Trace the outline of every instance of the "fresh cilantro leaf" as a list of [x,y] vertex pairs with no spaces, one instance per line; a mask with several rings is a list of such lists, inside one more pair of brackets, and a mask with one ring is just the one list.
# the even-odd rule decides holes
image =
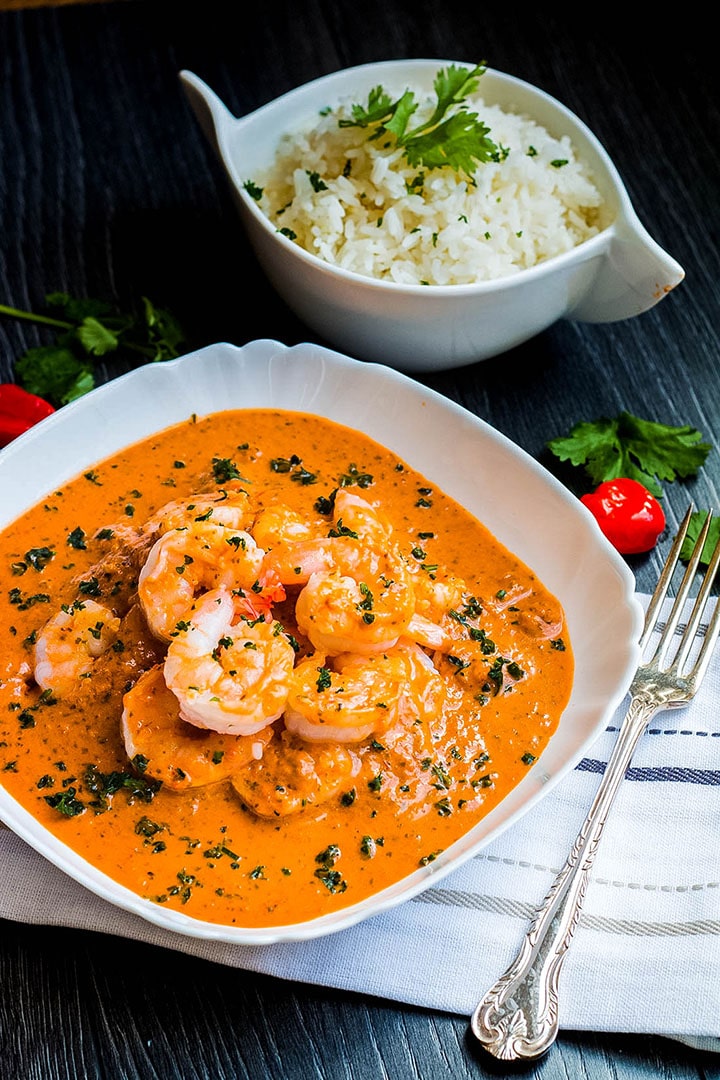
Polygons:
[[[380,85],[369,91],[367,108],[357,103],[351,106],[352,120],[340,120],[339,126],[344,127],[354,126],[365,127],[379,123],[392,116],[394,108],[392,100]],[[406,97],[410,91],[406,91]]]
[[113,310],[110,304],[100,300],[85,298],[75,298],[63,292],[53,292],[45,296],[45,302],[49,310],[55,311],[71,323],[81,323],[86,318],[91,317],[102,319],[111,315]]
[[95,379],[92,371],[85,369],[80,371],[71,384],[66,389],[63,395],[60,403],[64,404],[83,396],[95,387]]
[[352,119],[339,119],[340,127],[356,126],[371,129],[368,138],[376,139],[387,134],[393,135],[411,166],[431,169],[448,167],[472,177],[478,164],[499,159],[499,149],[489,136],[490,129],[482,123],[476,113],[468,111],[464,100],[475,91],[486,68],[483,63],[470,69],[452,65],[437,72],[434,82],[436,104],[429,119],[413,128],[408,127],[411,118],[417,112],[418,106],[414,93],[407,89],[395,102],[380,85],[369,92],[367,105],[353,104],[350,110]]
[[450,117],[432,131],[409,139],[404,150],[410,166],[416,167],[421,165],[429,169],[438,168],[447,165],[472,176],[478,164],[492,159],[498,149],[493,141],[486,137],[490,129],[479,121],[477,114],[463,111]]
[[582,466],[594,485],[620,477],[625,477],[637,480],[656,496],[662,496],[661,480],[672,481],[694,475],[705,461],[712,445],[701,442],[701,433],[690,426],[676,427],[640,418],[624,411],[614,418],[602,418],[589,422],[580,422],[571,429],[569,436],[550,440],[546,446],[555,456],[576,466]]
[[93,316],[87,316],[82,322],[76,331],[78,339],[87,353],[97,356],[102,356],[118,348],[118,337]]
[[[681,548],[680,559],[688,563],[703,526],[708,515],[708,511],[695,511],[691,516],[686,536]],[[709,566],[715,547],[720,539],[720,518],[715,517],[711,522],[701,555],[700,560],[700,566]]]
[[453,105],[459,104],[476,91],[479,85],[480,78],[487,68],[482,64],[476,66],[470,70],[452,64],[448,69],[441,69],[437,74],[434,81],[434,86],[438,100],[438,105],[436,111],[436,119],[441,116]]
[[102,301],[89,298],[75,298],[63,292],[52,292],[45,296],[46,309],[54,315],[22,310],[0,304],[0,315],[33,322],[52,329],[55,333],[55,344],[29,350],[14,363],[17,382],[25,389],[44,398],[56,406],[61,406],[93,389],[95,384],[94,371],[95,358],[116,352],[140,356],[144,362],[172,359],[177,356],[184,341],[184,333],[179,323],[168,311],[154,306],[147,297],[142,297],[141,312],[123,312]]
[[179,355],[179,349],[184,341],[184,333],[179,323],[172,314],[161,308],[155,307],[147,297],[143,297],[144,313],[148,341],[154,349],[155,353],[152,359],[156,361],[171,359]]
[[18,381],[23,388],[48,400],[57,405],[63,405],[91,390],[95,384],[91,365],[74,354],[70,349],[56,346],[46,346],[29,349],[15,364],[15,370]]
[[405,144],[407,126],[413,114],[417,111],[418,105],[412,92],[407,89],[392,108],[392,116],[384,126],[385,130],[393,133],[401,145]]

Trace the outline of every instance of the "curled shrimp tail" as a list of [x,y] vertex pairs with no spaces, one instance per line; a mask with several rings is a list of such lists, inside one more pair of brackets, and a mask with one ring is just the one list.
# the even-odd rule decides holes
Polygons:
[[53,691],[60,696],[71,695],[77,688],[79,681],[90,677],[96,660],[106,652],[116,640],[121,621],[111,610],[90,599],[79,601],[59,612],[41,630],[35,644],[35,656],[34,677],[41,689]]
[[203,594],[194,604],[185,623],[169,645],[164,666],[165,683],[178,699],[181,718],[196,726],[230,734],[253,734],[271,724],[282,715],[287,700],[289,681],[295,658],[294,649],[278,624],[261,620],[236,619],[235,600],[229,589],[220,588]]
[[142,757],[144,774],[158,780],[175,792],[218,783],[226,780],[261,758],[275,731],[271,726],[251,735],[230,735],[199,728],[184,721],[180,715],[178,700],[165,684],[162,664],[157,664],[144,673],[124,696],[121,729],[127,755],[131,761]]

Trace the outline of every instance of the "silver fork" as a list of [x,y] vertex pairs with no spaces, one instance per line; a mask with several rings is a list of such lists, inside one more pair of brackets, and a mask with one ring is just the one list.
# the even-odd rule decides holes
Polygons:
[[689,671],[684,672],[720,561],[720,541],[715,548],[686,625],[680,628],[680,638],[674,655],[669,651],[698,568],[711,521],[710,513],[697,540],[657,646],[649,659],[644,659],[645,649],[655,626],[656,615],[667,594],[676,568],[693,509],[690,505],[669,554],[648,607],[640,640],[641,661],[630,687],[630,704],[596,796],[565,864],[534,917],[515,960],[478,1004],[471,1018],[471,1030],[487,1051],[497,1058],[510,1061],[536,1059],[548,1050],[557,1036],[559,1005],[558,985],[561,969],[578,923],[596,851],[610,809],[640,739],[650,719],[660,711],[687,705],[695,694],[707,670],[720,629],[720,602],[716,602],[700,651]]

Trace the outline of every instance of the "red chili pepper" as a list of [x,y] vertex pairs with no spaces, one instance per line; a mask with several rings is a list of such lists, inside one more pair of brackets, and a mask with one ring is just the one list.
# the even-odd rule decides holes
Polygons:
[[666,524],[665,514],[658,500],[638,481],[628,478],[619,478],[601,483],[593,493],[583,496],[580,500],[591,512],[598,522],[600,529],[615,548],[622,554],[637,554],[651,550],[655,545]]
[[4,446],[38,422],[55,411],[54,407],[44,399],[25,390],[16,384],[5,383],[0,385],[0,446]]

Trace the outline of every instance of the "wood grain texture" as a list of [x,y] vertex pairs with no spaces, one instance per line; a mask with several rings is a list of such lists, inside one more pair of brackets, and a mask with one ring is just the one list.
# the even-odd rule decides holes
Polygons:
[[[240,22],[228,3],[172,4],[154,0],[120,0],[0,13],[0,302],[32,308],[54,289],[128,303],[145,294],[183,317],[189,350],[214,342],[274,337],[288,344],[321,340],[294,317],[263,280],[243,239],[221,171],[206,147],[177,81],[183,67],[196,71],[240,114],[307,80],[344,66],[388,58],[425,56],[488,64],[531,81],[562,100],[591,126],[612,154],[646,228],[686,269],[687,279],[666,301],[639,318],[605,326],[563,322],[502,358],[423,380],[488,421],[543,461],[544,443],[576,421],[626,410],[672,424],[692,424],[717,448],[720,444],[720,397],[717,286],[720,276],[720,116],[710,30],[677,16],[633,28],[607,18],[591,32],[540,5],[519,17],[505,5],[397,0],[314,0],[243,6]],[[429,1080],[502,1074],[466,1042],[467,1018],[429,1013],[374,999],[290,984],[101,935],[0,923],[0,1077],[16,1080],[136,1080],[271,1078],[282,1080]],[[544,1080],[719,1079],[719,1059],[661,1038],[564,1032],[549,1055],[524,1073]],[[668,527],[674,528],[689,500],[720,509],[720,462],[715,448],[698,479],[667,486]],[[12,378],[14,360],[28,347],[48,342],[48,333],[28,324],[0,319],[0,379]],[[655,554],[630,561],[641,589],[650,589],[660,561]],[[120,365],[100,364],[101,380],[121,374]]]

